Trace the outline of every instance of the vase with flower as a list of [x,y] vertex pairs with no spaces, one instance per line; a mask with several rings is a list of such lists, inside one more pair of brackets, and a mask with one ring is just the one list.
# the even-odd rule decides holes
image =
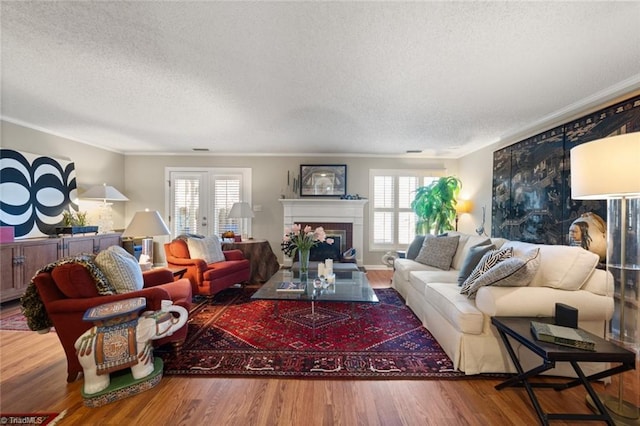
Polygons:
[[308,274],[310,252],[311,248],[324,241],[329,244],[333,244],[333,239],[327,238],[324,230],[321,226],[314,229],[310,225],[303,226],[295,223],[291,228],[286,228],[281,246],[284,253],[288,256],[294,258],[297,252],[299,253],[300,271],[301,275]]

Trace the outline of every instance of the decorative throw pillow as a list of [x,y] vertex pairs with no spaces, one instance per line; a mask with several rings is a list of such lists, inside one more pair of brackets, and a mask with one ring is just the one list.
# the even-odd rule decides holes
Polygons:
[[477,266],[484,255],[491,250],[495,250],[496,248],[492,243],[487,245],[480,245],[471,247],[461,267],[458,277],[458,285],[462,286],[464,282],[469,276]]
[[201,238],[194,238],[192,237],[187,239],[187,244],[191,258],[199,259],[203,259],[207,264],[212,263],[220,262],[225,260],[225,257],[222,251],[220,241],[216,235],[214,235]]
[[462,294],[467,294],[477,280],[486,272],[494,266],[504,260],[513,257],[513,249],[510,247],[503,249],[490,251],[485,254],[470,275],[463,283],[460,292]]
[[528,252],[522,257],[514,257],[508,258],[496,264],[478,278],[469,289],[467,293],[468,297],[474,297],[479,288],[492,285],[497,286],[513,287],[526,286],[530,283],[534,276],[539,265],[539,249],[535,249]]
[[425,238],[425,235],[416,235],[414,239],[407,249],[406,258],[408,259],[415,260],[421,249]]
[[422,247],[415,261],[444,270],[449,270],[459,242],[459,235],[454,236],[430,237],[425,237]]
[[98,254],[95,259],[95,263],[102,271],[115,289],[117,294],[121,294],[139,290],[143,288],[144,283],[141,269],[135,257],[119,246],[111,246]]
[[69,298],[85,298],[96,297],[100,295],[96,286],[96,283],[87,269],[82,265],[78,263],[66,263],[55,267],[50,273],[57,286],[64,295]]

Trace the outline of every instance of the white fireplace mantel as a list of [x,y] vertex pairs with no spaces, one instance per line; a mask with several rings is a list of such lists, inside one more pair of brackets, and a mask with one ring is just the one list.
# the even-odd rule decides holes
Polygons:
[[[363,262],[364,238],[364,208],[368,200],[350,200],[334,199],[302,198],[300,199],[280,199],[284,209],[284,228],[290,228],[295,223],[303,225],[307,222],[310,223],[318,222],[337,223],[351,223],[353,228],[353,234],[352,242],[353,246],[356,250],[356,261],[360,266]],[[285,257],[285,266],[289,266],[292,260]]]

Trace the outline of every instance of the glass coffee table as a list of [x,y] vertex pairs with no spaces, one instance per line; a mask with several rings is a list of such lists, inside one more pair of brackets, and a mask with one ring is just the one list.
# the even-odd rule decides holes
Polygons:
[[[286,301],[308,301],[311,306],[311,317],[316,318],[315,303],[351,303],[352,318],[356,316],[355,305],[359,303],[378,303],[379,301],[364,272],[358,271],[335,272],[335,282],[329,283],[317,280],[317,270],[310,270],[307,276],[301,276],[300,271],[279,270],[250,297],[254,300],[268,300],[275,301],[274,310],[274,316],[279,316],[279,302]],[[278,287],[283,283],[291,283],[298,284],[303,282],[303,292],[279,291]],[[315,339],[315,320],[313,326],[313,336]]]

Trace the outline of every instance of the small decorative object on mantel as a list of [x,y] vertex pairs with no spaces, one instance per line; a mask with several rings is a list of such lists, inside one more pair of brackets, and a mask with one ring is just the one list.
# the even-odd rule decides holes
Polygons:
[[357,194],[353,195],[349,194],[346,194],[342,196],[341,195],[340,199],[347,200],[359,200],[366,199]]

